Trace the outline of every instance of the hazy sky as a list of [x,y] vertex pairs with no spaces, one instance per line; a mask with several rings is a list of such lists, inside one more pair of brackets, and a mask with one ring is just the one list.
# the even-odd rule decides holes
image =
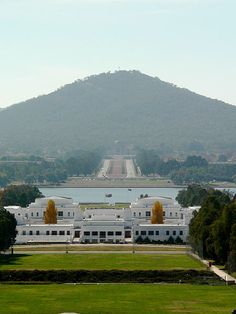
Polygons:
[[135,69],[210,97],[217,98],[236,105],[236,0],[0,0],[0,107],[4,107],[23,100],[52,91],[65,84],[92,74],[123,69]]

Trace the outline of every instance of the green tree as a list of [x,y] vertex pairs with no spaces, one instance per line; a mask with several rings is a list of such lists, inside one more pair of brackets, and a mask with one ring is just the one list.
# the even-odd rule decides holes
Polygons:
[[[226,199],[229,204],[230,200],[227,195],[224,197],[222,196],[223,192],[217,190],[216,193],[208,196],[206,200],[203,203],[198,213],[197,212],[190,222],[189,229],[189,238],[190,242],[194,249],[198,252],[200,256],[207,256],[215,258],[216,256],[215,251],[210,243],[211,243],[214,236],[212,236],[212,225],[222,214],[224,206],[226,206]],[[214,255],[212,252],[213,249]]]
[[9,213],[6,209],[2,208],[0,208],[0,251],[8,249],[10,246],[14,244],[17,233],[16,228],[17,223],[15,218],[13,214]]
[[184,163],[184,166],[187,167],[204,167],[208,166],[208,164],[207,160],[201,157],[202,156],[198,156],[192,155],[194,156],[188,156]]
[[227,264],[227,268],[230,273],[232,272],[236,272],[236,221],[232,226],[231,230],[230,239],[230,252],[228,258]]
[[176,198],[176,199],[180,205],[184,207],[195,206],[201,205],[208,195],[207,189],[197,184],[191,184],[193,185],[189,185],[186,190],[180,190]]
[[37,187],[28,185],[11,185],[7,187],[0,193],[0,205],[3,206],[16,205],[24,207],[28,206],[31,202],[34,202],[36,198],[44,197]]

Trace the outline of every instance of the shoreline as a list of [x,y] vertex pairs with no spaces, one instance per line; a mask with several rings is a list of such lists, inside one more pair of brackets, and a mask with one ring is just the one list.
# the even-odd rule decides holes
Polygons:
[[93,181],[95,182],[90,182],[82,183],[80,182],[71,184],[69,183],[65,184],[51,185],[53,184],[43,185],[37,185],[38,188],[132,188],[181,188],[179,189],[188,187],[184,185],[179,185],[169,184],[171,185],[163,184],[144,183],[142,182],[138,183],[122,182],[117,183],[113,182],[109,183],[103,183],[97,182]]
[[[164,188],[173,189],[186,189],[188,185],[160,184],[150,184],[141,182],[139,183],[130,183],[126,182],[122,183],[117,183],[113,182],[109,184],[108,184],[104,182],[103,184],[96,182],[89,183],[87,182],[88,183],[60,184],[55,184],[39,185],[35,185],[39,188],[70,188],[102,188],[129,188],[133,189],[138,188],[155,188],[166,189]],[[216,189],[235,189],[236,185],[234,184],[230,185],[226,185],[220,184],[218,185],[209,185],[209,187]]]

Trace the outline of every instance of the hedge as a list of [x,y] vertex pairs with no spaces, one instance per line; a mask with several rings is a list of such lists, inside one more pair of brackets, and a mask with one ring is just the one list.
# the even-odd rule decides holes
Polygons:
[[131,271],[117,270],[0,270],[0,282],[44,282],[67,283],[157,283],[161,282],[172,283],[190,283],[209,284],[218,283],[221,281],[212,272],[205,270],[135,270]]

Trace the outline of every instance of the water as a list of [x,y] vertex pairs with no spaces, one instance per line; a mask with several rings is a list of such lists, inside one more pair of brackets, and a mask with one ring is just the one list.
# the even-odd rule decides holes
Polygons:
[[[131,202],[135,200],[142,194],[147,194],[150,196],[159,196],[170,197],[174,199],[177,195],[180,189],[181,188],[134,188],[130,191],[126,188],[40,188],[40,191],[46,196],[61,196],[68,197],[72,198],[75,202],[108,202],[112,203],[119,202]],[[235,194],[236,192],[236,188],[230,188],[229,190]],[[105,194],[112,194],[112,197],[110,198],[105,197]]]
[[[75,202],[81,202],[79,203],[88,202],[108,202],[112,203],[119,202],[131,202],[135,200],[142,194],[147,194],[150,196],[161,196],[174,198],[178,195],[179,188],[134,188],[130,191],[126,188],[40,188],[40,191],[46,196],[61,196],[68,197],[72,198]],[[112,197],[110,198],[105,197],[105,194],[112,194]]]

